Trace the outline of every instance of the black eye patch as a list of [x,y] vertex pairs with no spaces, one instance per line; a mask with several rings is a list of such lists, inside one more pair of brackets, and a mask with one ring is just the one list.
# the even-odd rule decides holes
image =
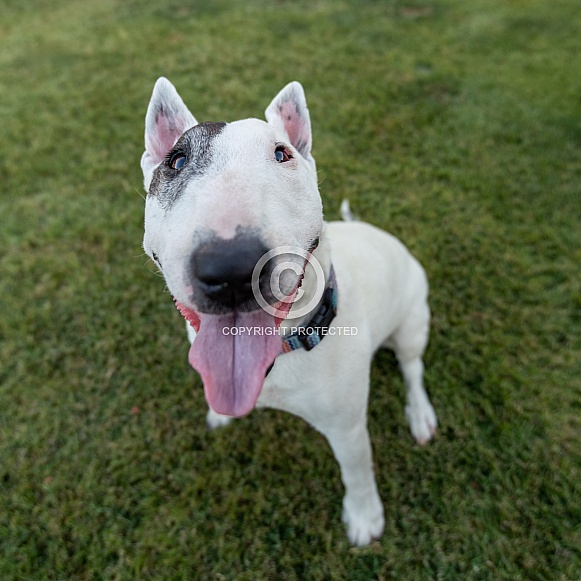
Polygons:
[[169,210],[185,191],[190,180],[203,174],[212,163],[214,150],[213,145],[214,140],[223,130],[227,124],[223,122],[207,122],[195,126],[187,130],[180,138],[161,164],[154,171],[148,195],[154,196],[165,211]]

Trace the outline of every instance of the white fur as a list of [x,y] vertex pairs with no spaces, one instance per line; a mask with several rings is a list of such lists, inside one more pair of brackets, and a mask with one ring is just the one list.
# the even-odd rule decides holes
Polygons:
[[[201,228],[212,228],[225,238],[233,236],[237,225],[257,227],[272,248],[285,244],[308,248],[309,241],[320,232],[320,244],[314,253],[327,276],[332,262],[335,271],[339,292],[338,312],[331,326],[338,328],[357,328],[357,335],[329,335],[311,351],[298,350],[279,356],[271,373],[267,376],[257,405],[284,410],[301,417],[326,436],[339,464],[344,485],[343,516],[350,542],[361,547],[381,535],[384,525],[383,508],[375,482],[367,422],[370,363],[376,349],[387,346],[395,350],[407,387],[406,415],[414,438],[422,445],[434,435],[438,422],[423,385],[423,353],[427,343],[430,313],[427,303],[428,285],[424,270],[397,238],[363,222],[333,222],[323,225],[321,203],[317,187],[315,163],[311,155],[310,121],[301,85],[293,82],[278,94],[266,111],[268,122],[246,120],[229,124],[215,140],[216,159],[209,171],[195,181],[170,212],[164,212],[150,195],[146,203],[144,250],[159,255],[170,292],[183,304],[193,307],[183,268],[194,233]],[[168,98],[175,115],[187,125],[193,118],[166,80],[151,99]],[[288,141],[301,147],[291,165],[272,163],[273,144]],[[150,144],[143,165],[146,189],[152,179],[154,152]],[[228,424],[231,419],[209,410],[206,423],[212,428]],[[148,112],[146,144],[155,142],[150,133],[156,131]],[[316,284],[308,269],[302,287],[307,292]],[[305,318],[282,323],[285,331]],[[196,333],[188,324],[188,336],[193,342]],[[351,217],[348,205],[342,207],[345,217]]]

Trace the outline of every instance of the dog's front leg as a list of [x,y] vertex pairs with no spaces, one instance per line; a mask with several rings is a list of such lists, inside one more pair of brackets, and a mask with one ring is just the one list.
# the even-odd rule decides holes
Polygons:
[[330,429],[323,432],[327,438],[341,469],[341,475],[346,491],[343,501],[343,521],[347,526],[347,534],[351,543],[358,546],[366,545],[382,534],[384,526],[384,515],[383,506],[378,492],[373,469],[372,451],[364,413],[361,420],[347,430],[339,427]]

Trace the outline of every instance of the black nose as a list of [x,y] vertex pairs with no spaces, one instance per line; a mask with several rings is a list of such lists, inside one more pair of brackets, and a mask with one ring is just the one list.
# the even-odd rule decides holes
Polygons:
[[268,250],[259,238],[248,236],[237,236],[229,240],[215,239],[198,247],[191,255],[190,263],[194,286],[200,289],[208,299],[228,308],[234,308],[242,305],[253,299],[252,282],[252,276],[256,265],[259,260]]

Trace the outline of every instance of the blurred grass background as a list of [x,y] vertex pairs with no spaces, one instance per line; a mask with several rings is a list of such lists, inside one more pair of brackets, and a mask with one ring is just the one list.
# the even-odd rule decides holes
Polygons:
[[[2,0],[0,24],[0,580],[175,579],[463,579],[532,579],[573,580],[581,578],[581,384],[580,375],[581,11],[577,0],[278,0],[274,1]],[[274,411],[260,411],[224,430],[208,433],[204,426],[205,404],[199,379],[188,366],[182,320],[141,249],[143,206],[140,168],[145,110],[156,77],[168,76],[199,120],[230,120],[261,115],[281,86],[296,78],[305,86],[314,130],[314,149],[327,219],[337,219],[340,200],[347,197],[360,217],[398,235],[425,265],[432,287],[433,330],[426,358],[426,380],[441,426],[436,441],[425,449],[414,446],[403,415],[403,386],[391,353],[379,352],[373,367],[369,421],[380,493],[387,509],[385,536],[368,548],[351,549],[340,521],[342,490],[338,468],[324,439],[297,419]]]

